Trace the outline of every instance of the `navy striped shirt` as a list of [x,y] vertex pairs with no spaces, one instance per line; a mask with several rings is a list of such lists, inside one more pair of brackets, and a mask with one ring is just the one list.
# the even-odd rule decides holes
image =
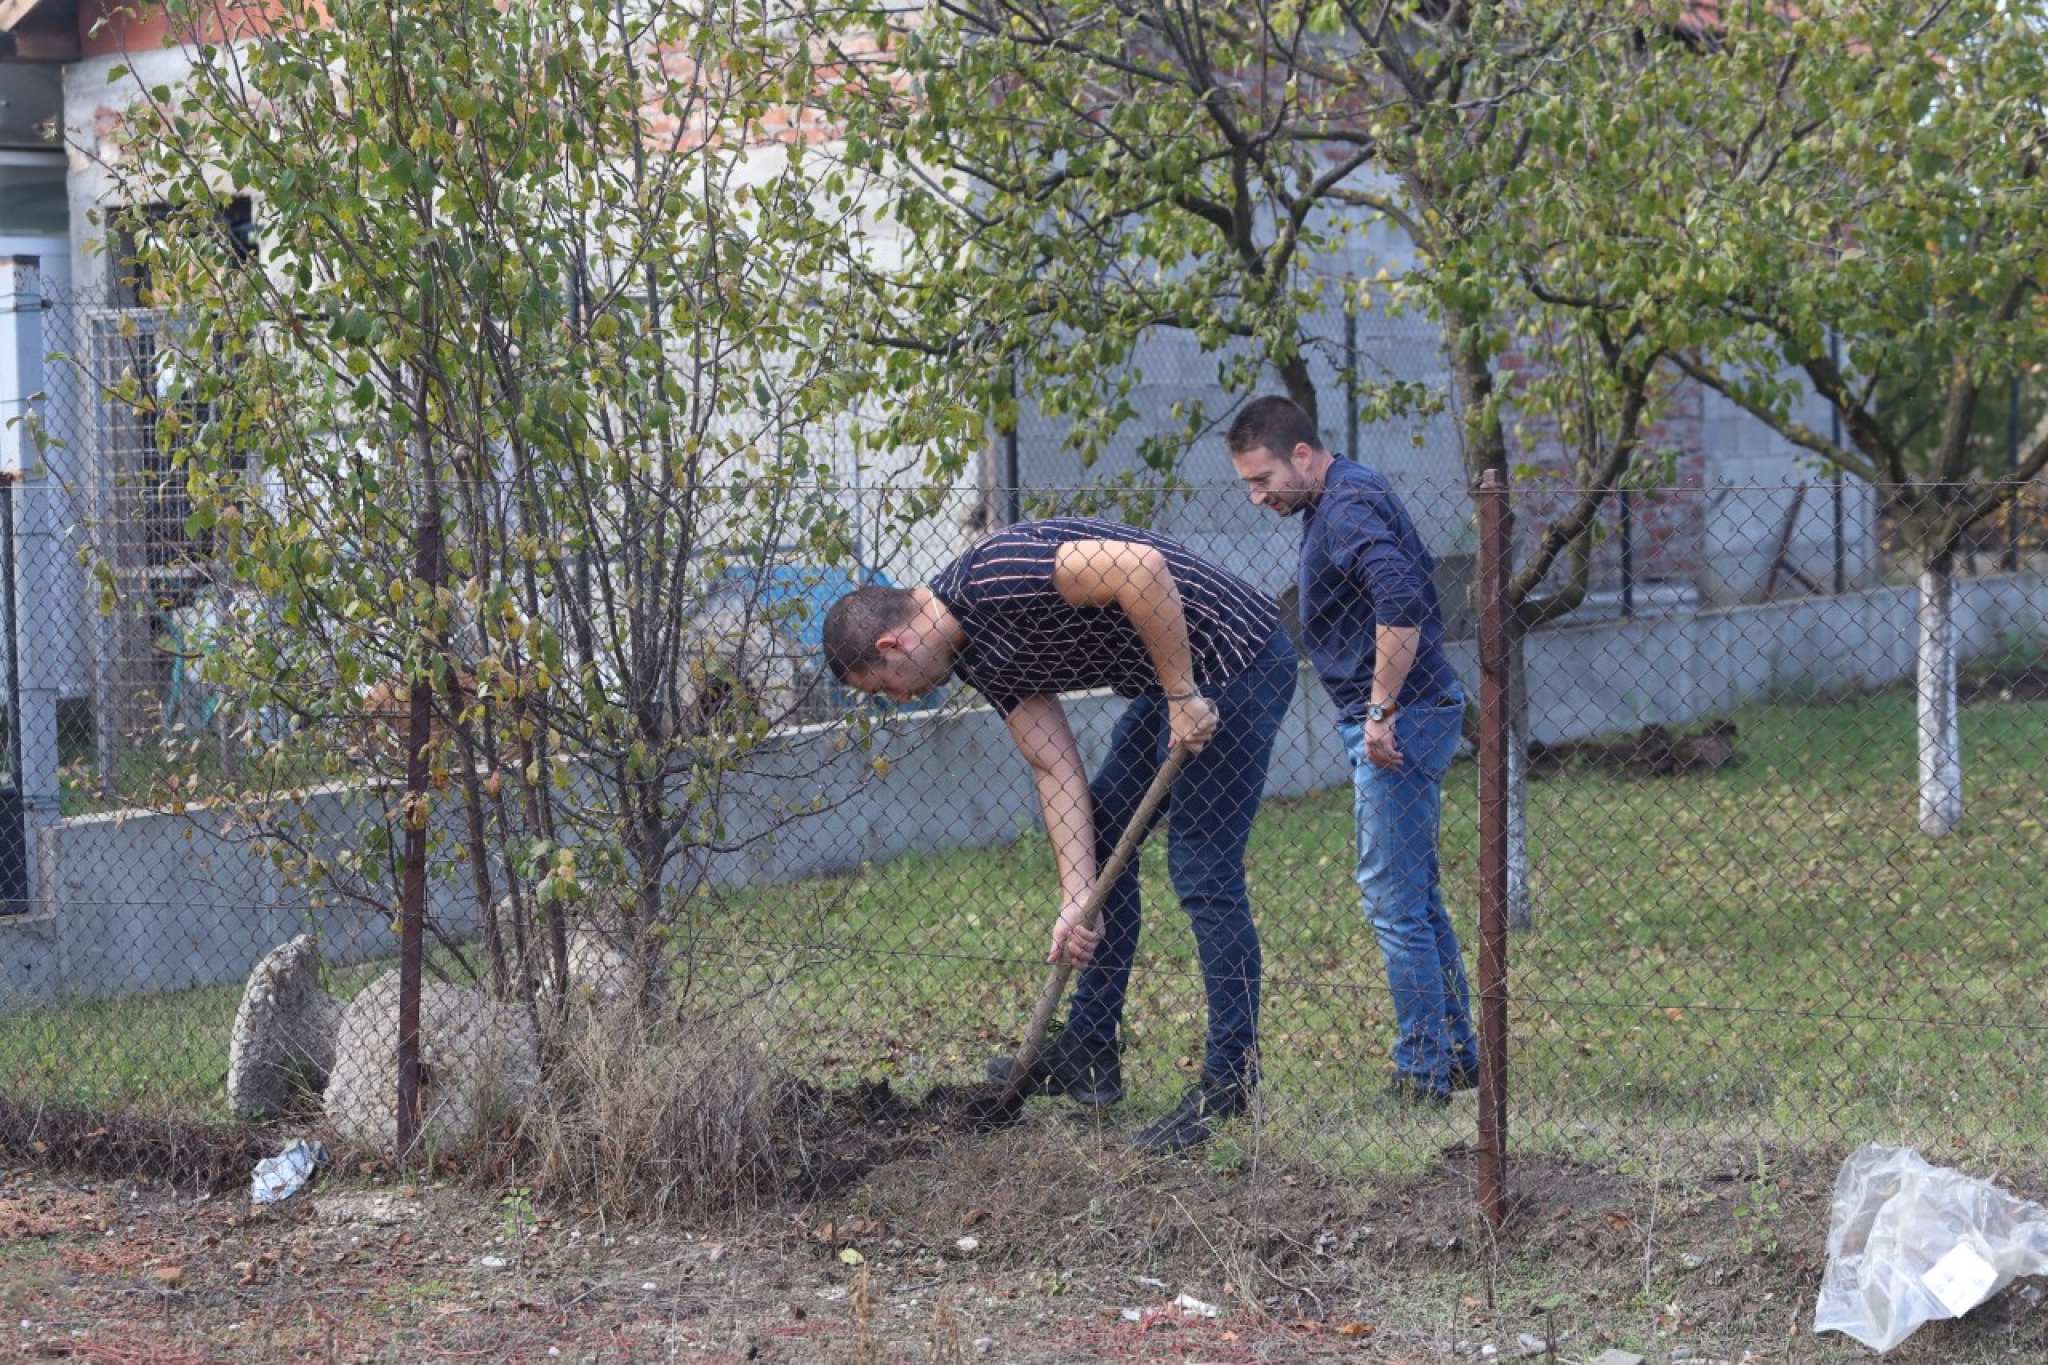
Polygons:
[[1122,696],[1159,695],[1164,689],[1142,640],[1121,607],[1080,608],[1067,603],[1052,580],[1059,547],[1081,540],[1124,541],[1162,550],[1181,599],[1197,686],[1206,690],[1238,675],[1257,658],[1278,627],[1278,608],[1268,596],[1162,535],[1105,519],[1062,517],[1022,523],[988,536],[930,581],[929,589],[961,624],[967,642],[955,659],[954,673],[1006,715],[1026,697],[1108,687]]

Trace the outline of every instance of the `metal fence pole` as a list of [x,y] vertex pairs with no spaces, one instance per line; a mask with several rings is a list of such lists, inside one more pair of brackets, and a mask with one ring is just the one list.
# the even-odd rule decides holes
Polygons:
[[1480,916],[1479,989],[1482,1062],[1478,1090],[1479,1195],[1482,1215],[1490,1226],[1499,1227],[1505,1219],[1508,887],[1508,763],[1511,645],[1507,612],[1508,566],[1511,530],[1507,483],[1499,471],[1485,471],[1476,494],[1479,517],[1478,559],[1480,704],[1481,712],[1479,750]]
[[1618,491],[1618,529],[1620,560],[1621,588],[1620,614],[1625,619],[1633,617],[1635,578],[1633,535],[1632,496],[1630,490],[1625,487]]
[[39,258],[19,255],[0,264],[0,476],[6,479],[9,496],[5,532],[10,541],[7,609],[11,764],[13,768],[7,843],[21,861],[6,891],[10,909],[33,910],[38,898],[37,857],[38,831],[59,817],[57,708],[58,686],[51,649],[23,646],[64,619],[56,599],[58,578],[53,488],[30,426],[42,409],[44,380],[43,298]]
[[[1844,472],[1837,464],[1831,472],[1830,491],[1832,546],[1832,585],[1834,594],[1838,596],[1845,594],[1847,579],[1846,515],[1845,503]],[[1830,402],[1831,442],[1838,450],[1842,444],[1843,432],[1840,407]],[[1840,371],[1840,333],[1830,332],[1831,363],[1838,375]]]
[[1358,351],[1357,320],[1352,291],[1346,288],[1343,293],[1344,386],[1346,398],[1346,453],[1355,460],[1360,458],[1358,416],[1360,393],[1358,374]]
[[1003,507],[1004,525],[1016,525],[1021,519],[1021,461],[1020,438],[1022,395],[1018,360],[1013,357],[1009,367],[1013,408],[1012,420],[1003,435]]
[[6,776],[0,783],[0,914],[21,914],[30,910],[30,851],[21,786],[22,761],[21,744],[20,644],[24,633],[19,629],[15,554],[16,476],[12,467],[0,472],[0,625],[5,625],[0,644],[6,651],[5,674]]
[[[2021,431],[2021,383],[2016,374],[2010,382],[2006,470],[2009,482],[2016,477]],[[2017,572],[2019,567],[2020,517],[2020,491],[2014,488],[2006,503],[2006,543],[2002,565],[2006,572]]]

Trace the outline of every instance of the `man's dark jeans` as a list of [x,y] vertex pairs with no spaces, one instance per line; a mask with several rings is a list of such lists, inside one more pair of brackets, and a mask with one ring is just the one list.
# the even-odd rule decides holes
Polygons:
[[[1194,929],[1210,1014],[1203,1074],[1218,1082],[1250,1084],[1254,1079],[1262,959],[1246,886],[1245,850],[1267,777],[1275,734],[1291,703],[1299,666],[1284,631],[1277,631],[1258,659],[1236,678],[1206,692],[1221,712],[1217,732],[1179,775],[1165,808],[1169,877]],[[1105,863],[1165,757],[1169,736],[1169,706],[1159,697],[1133,699],[1114,729],[1109,753],[1091,782],[1098,867]],[[1080,1038],[1106,1044],[1116,1040],[1140,928],[1138,862],[1134,859],[1104,905],[1101,941],[1073,996],[1068,1028]]]

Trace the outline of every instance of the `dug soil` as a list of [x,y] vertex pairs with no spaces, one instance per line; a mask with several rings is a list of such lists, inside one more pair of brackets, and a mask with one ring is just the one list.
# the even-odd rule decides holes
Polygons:
[[[1837,1154],[1756,1153],[1679,1176],[1630,1176],[1526,1154],[1510,1165],[1511,1220],[1497,1236],[1477,1216],[1475,1159],[1465,1150],[1418,1153],[1422,1174],[1337,1176],[1263,1161],[1247,1139],[1211,1159],[1140,1160],[1122,1129],[1035,1101],[1020,1125],[991,1133],[956,1132],[876,1094],[865,1133],[849,1127],[817,1170],[838,1173],[802,1199],[752,1199],[681,1225],[637,1224],[534,1203],[515,1169],[481,1192],[463,1169],[419,1181],[347,1162],[283,1205],[252,1210],[243,1191],[176,1192],[152,1177],[66,1174],[17,1164],[0,1179],[0,1358],[96,1361],[969,1361],[1594,1360],[1613,1349],[1657,1362],[1873,1360],[1854,1342],[1809,1334]],[[2048,1360],[2041,1284],[2023,1280],[1960,1322],[1927,1325],[1886,1361]]]

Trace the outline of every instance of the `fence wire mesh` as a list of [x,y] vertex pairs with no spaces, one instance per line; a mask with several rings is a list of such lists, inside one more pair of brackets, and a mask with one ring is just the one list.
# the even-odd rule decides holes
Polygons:
[[[412,699],[398,636],[381,641],[386,667],[318,677],[319,633],[220,570],[165,446],[109,389],[154,382],[152,316],[50,308],[49,435],[46,475],[9,486],[9,817],[0,1078],[8,1099],[113,1114],[322,1122],[343,1138],[385,1142],[395,1115],[396,956],[408,833],[425,840],[428,989],[421,1024],[429,1136],[439,1142],[623,1084],[574,1030],[619,1009],[667,1021],[665,1160],[773,1164],[780,1151],[744,1117],[791,1101],[985,1082],[1021,1041],[1063,904],[1071,916],[1176,730],[1208,740],[1137,865],[1143,912],[1115,901],[1101,959],[1130,971],[1085,973],[1044,1063],[1057,1087],[1122,1106],[1099,1120],[1156,1136],[1194,1086],[1217,1145],[1351,1174],[1422,1164],[1474,1135],[1473,1047],[1444,1011],[1446,966],[1476,970],[1479,849],[1474,495],[1454,479],[1401,476],[1397,494],[1427,551],[1446,674],[1390,722],[1411,777],[1441,750],[1441,815],[1400,805],[1437,784],[1377,778],[1355,693],[1327,685],[1303,653],[1298,524],[1268,517],[1222,476],[1146,500],[1148,531],[1044,520],[1020,539],[1001,512],[1130,511],[1083,488],[823,489],[798,493],[861,529],[837,557],[724,548],[652,663],[601,609],[617,565],[554,548],[523,623],[472,613],[439,641],[423,802],[406,788]],[[1893,507],[1855,484],[1722,485],[1692,475],[1608,496],[1577,596],[1521,638],[1510,758],[1507,1147],[1618,1164],[1651,1147],[1677,1169],[1731,1145],[1826,1149],[1877,1136],[2005,1164],[2039,1162],[2044,1044],[2036,1003],[2048,724],[2048,542],[2038,489],[1967,536],[1948,577],[1935,575]],[[825,609],[855,587],[930,585],[960,631],[941,648],[829,669]],[[1155,617],[1127,541],[1167,554],[1193,652],[1160,656]],[[1431,929],[1428,961],[1385,897],[1435,860],[1454,945]],[[1513,555],[1527,557],[1570,492],[1538,483],[1514,492]],[[570,642],[546,675],[492,669],[542,634]],[[336,547],[347,556],[405,582],[412,545]],[[252,691],[250,658],[279,671]]]

